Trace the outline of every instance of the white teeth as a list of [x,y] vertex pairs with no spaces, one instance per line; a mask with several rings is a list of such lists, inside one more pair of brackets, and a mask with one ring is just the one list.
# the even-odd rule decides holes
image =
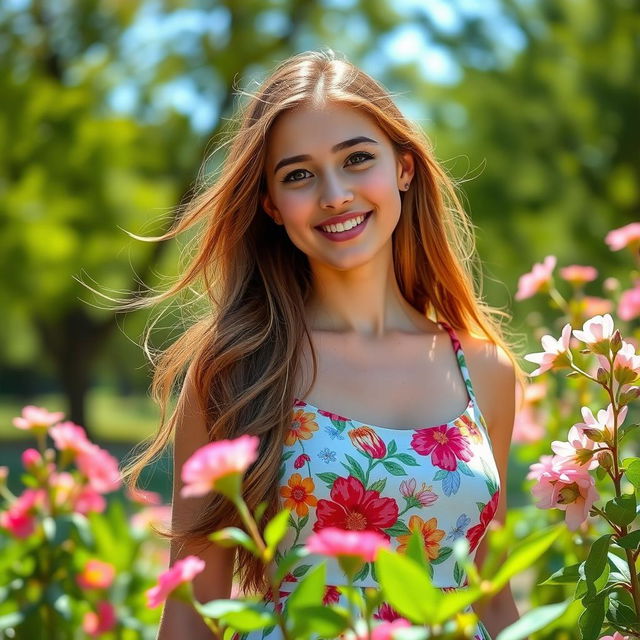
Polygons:
[[346,231],[360,224],[364,221],[365,217],[364,214],[340,223],[321,227],[323,231],[332,233],[336,233]]

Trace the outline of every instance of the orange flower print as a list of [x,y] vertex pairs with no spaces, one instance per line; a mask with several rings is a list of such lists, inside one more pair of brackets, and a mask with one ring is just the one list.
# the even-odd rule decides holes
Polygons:
[[279,491],[280,495],[285,498],[284,503],[284,507],[293,511],[300,517],[308,516],[309,506],[317,506],[317,498],[312,495],[315,487],[312,478],[308,477],[302,478],[300,474],[294,472],[288,480],[288,486],[282,486]]
[[473,442],[480,444],[482,441],[482,435],[473,420],[466,414],[456,420],[455,424],[460,430],[461,434]]
[[349,430],[348,434],[353,444],[359,451],[376,459],[384,458],[387,452],[385,443],[373,429],[367,426],[355,428]]
[[314,419],[314,413],[306,412],[302,409],[298,409],[293,413],[291,425],[285,438],[285,445],[290,446],[294,445],[298,440],[307,440],[311,438],[314,431],[318,431],[318,426]]
[[[422,520],[418,515],[412,515],[409,520],[408,527],[411,532],[417,530],[422,534],[428,559],[432,560],[438,557],[440,548],[440,541],[445,535],[445,531],[437,528],[437,519],[434,517],[426,521]],[[411,534],[396,536],[399,543],[396,551],[400,553],[406,553],[407,547]]]

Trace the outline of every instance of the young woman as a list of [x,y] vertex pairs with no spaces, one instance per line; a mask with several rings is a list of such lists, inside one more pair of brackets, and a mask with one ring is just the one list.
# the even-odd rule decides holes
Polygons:
[[[466,536],[477,565],[484,559],[483,536],[490,522],[505,519],[507,463],[519,370],[493,316],[504,315],[482,303],[471,273],[475,261],[472,227],[457,198],[455,186],[437,162],[423,133],[404,118],[386,91],[367,74],[330,52],[309,52],[282,62],[245,105],[217,180],[198,195],[164,241],[200,223],[196,254],[175,286],[151,302],[199,287],[200,316],[159,358],[152,389],[163,410],[162,423],[154,442],[129,468],[133,484],[144,466],[173,438],[175,463],[171,561],[193,552],[202,556],[208,568],[193,583],[198,600],[230,597],[234,572],[244,593],[268,593],[261,566],[245,552],[220,548],[205,539],[209,532],[240,523],[231,504],[217,494],[206,499],[180,498],[180,467],[195,450],[210,441],[254,434],[261,438],[260,456],[245,477],[245,497],[251,509],[268,500],[267,519],[284,507],[292,509],[292,528],[279,549],[282,554],[313,532],[329,526],[380,532],[402,551],[413,528],[422,532],[437,587],[460,588],[466,580],[450,551],[455,538]],[[159,638],[211,638],[210,632],[186,606],[169,601],[164,611]],[[508,586],[482,610],[476,638],[489,638],[519,618]],[[337,567],[330,564],[325,602],[337,601],[342,577]],[[167,421],[165,412],[176,377],[186,371],[178,404]],[[370,566],[355,581],[361,587],[378,585]],[[296,576],[283,583],[281,603],[295,586]],[[390,620],[396,614],[385,602],[376,615]],[[267,638],[280,637],[277,628]]]

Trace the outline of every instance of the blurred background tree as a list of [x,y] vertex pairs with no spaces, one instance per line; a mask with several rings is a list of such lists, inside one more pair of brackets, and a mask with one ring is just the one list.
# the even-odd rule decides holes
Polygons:
[[[517,276],[550,252],[566,263],[593,263],[604,275],[615,275],[623,260],[607,250],[602,240],[607,230],[639,219],[638,39],[640,14],[637,0],[572,0],[506,0],[484,3],[457,1],[330,0],[302,2],[282,0],[129,0],[50,1],[9,0],[0,7],[0,141],[0,267],[4,276],[0,294],[5,339],[0,342],[0,386],[4,400],[0,414],[5,423],[19,405],[53,394],[47,406],[65,410],[69,418],[105,436],[137,441],[155,427],[156,414],[145,404],[150,371],[138,342],[148,317],[147,311],[118,316],[77,281],[81,279],[120,298],[124,292],[163,287],[179,266],[180,248],[176,243],[143,243],[130,239],[123,231],[152,236],[165,231],[189,195],[200,168],[236,107],[235,88],[251,88],[279,61],[293,53],[327,46],[344,53],[392,90],[406,115],[423,125],[435,144],[436,155],[461,183],[477,232],[486,274],[485,294],[490,303],[510,309]],[[142,401],[146,412],[136,431],[120,420],[118,410],[127,396]],[[180,330],[180,318],[167,316],[156,332],[158,348]],[[535,300],[514,308],[516,329],[536,307]],[[114,401],[87,405],[87,398],[103,392]],[[205,163],[206,172],[214,172],[218,155]]]

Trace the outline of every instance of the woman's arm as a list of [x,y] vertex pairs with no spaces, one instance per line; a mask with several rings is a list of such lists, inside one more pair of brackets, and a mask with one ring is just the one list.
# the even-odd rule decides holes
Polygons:
[[[180,526],[192,522],[198,512],[208,500],[208,496],[202,497],[181,498],[180,491],[182,487],[181,474],[182,465],[194,451],[209,442],[203,413],[200,407],[191,378],[188,374],[177,406],[182,408],[182,415],[176,426],[174,445],[173,497],[172,504],[172,524]],[[205,602],[215,599],[226,599],[230,597],[235,556],[235,549],[223,548],[209,542],[205,549],[195,544],[179,546],[172,541],[170,552],[170,566],[178,559],[191,554],[200,556],[206,563],[205,570],[196,577],[193,582],[194,594],[198,601]],[[179,601],[168,600],[164,608],[157,640],[175,640],[179,638],[187,638],[191,640],[210,640],[215,637],[197,613],[189,606]]]

